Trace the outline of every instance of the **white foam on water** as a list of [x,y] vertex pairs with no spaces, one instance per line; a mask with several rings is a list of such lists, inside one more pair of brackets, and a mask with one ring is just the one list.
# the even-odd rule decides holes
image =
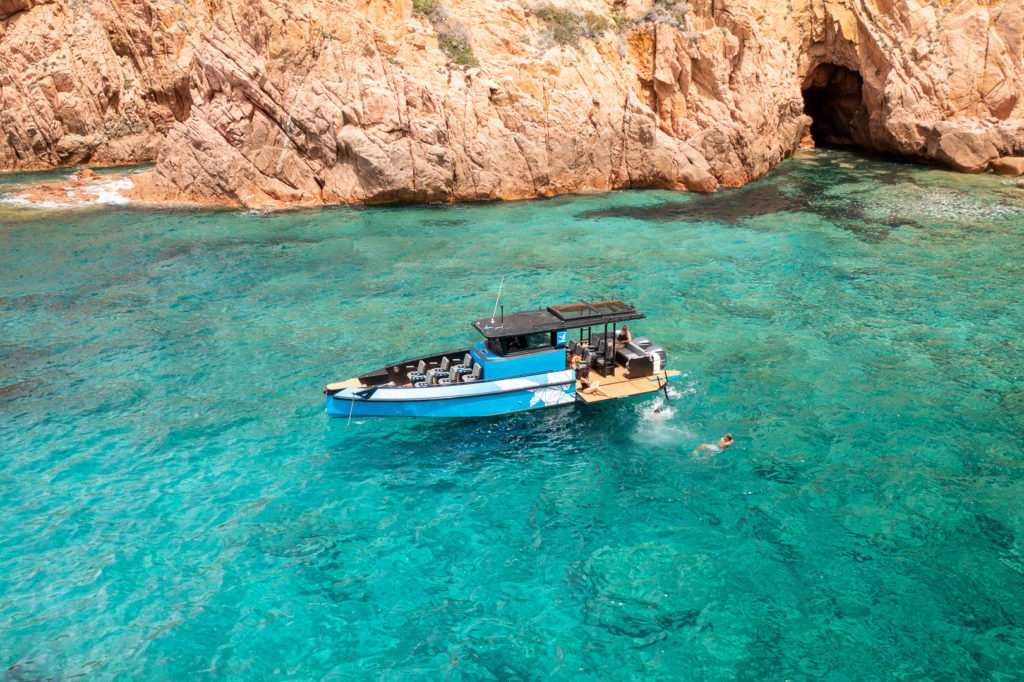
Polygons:
[[46,201],[32,201],[19,195],[0,197],[0,204],[12,205],[27,208],[50,210],[72,208],[83,205],[86,202],[68,202]]
[[0,196],[0,204],[41,209],[63,209],[103,205],[125,205],[132,202],[120,192],[134,188],[134,184],[128,176],[122,176],[98,181],[81,187],[67,187],[63,188],[69,201],[55,201],[51,200],[33,201],[24,195],[29,190],[22,190],[17,193]]
[[124,176],[120,178],[108,180],[102,180],[84,187],[83,191],[94,194],[98,197],[95,201],[90,203],[101,204],[122,205],[130,203],[130,200],[121,193],[122,191],[134,189],[134,184],[129,177]]
[[686,446],[695,440],[696,436],[692,429],[682,420],[680,411],[670,402],[666,402],[665,397],[661,394],[637,406],[638,419],[636,423],[637,427],[633,435],[634,441],[642,443],[650,447],[667,448],[675,449],[681,446]]

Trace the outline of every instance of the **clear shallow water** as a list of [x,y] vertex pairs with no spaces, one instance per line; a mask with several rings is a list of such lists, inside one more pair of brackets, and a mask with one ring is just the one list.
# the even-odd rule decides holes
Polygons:
[[[817,151],[743,189],[706,196],[635,192],[491,205],[330,210],[279,215],[103,209],[41,212],[0,205],[0,661],[8,679],[882,679],[1015,679],[1024,666],[1024,378],[1021,331],[1024,326],[1024,197],[1006,181]],[[666,345],[671,366],[684,370],[667,410],[663,398],[473,421],[327,421],[319,386],[431,347],[453,347],[474,340],[467,321],[490,313],[502,274],[507,311],[579,298],[622,297],[649,315],[634,330]],[[738,444],[718,457],[696,458],[692,450],[729,430]]]

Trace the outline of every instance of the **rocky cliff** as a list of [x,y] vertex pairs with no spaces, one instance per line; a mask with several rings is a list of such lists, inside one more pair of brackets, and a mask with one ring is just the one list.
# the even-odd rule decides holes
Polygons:
[[172,124],[188,118],[190,110],[189,74],[192,60],[188,41],[196,26],[195,13],[186,5],[172,0],[139,2],[64,0],[0,0],[0,169],[38,169],[85,163],[120,164],[154,160]]
[[1024,156],[1024,0],[985,0],[953,2],[949,0],[913,1],[863,0],[859,2],[810,2],[799,12],[801,41],[799,72],[810,114],[825,123],[824,138],[907,157],[936,161],[961,171],[976,172],[986,169],[999,156]]
[[705,191],[758,178],[791,153],[809,132],[817,142],[850,144],[975,172],[1024,154],[1024,0],[783,0],[558,0],[554,3],[523,0],[123,0],[0,0],[0,167],[37,168],[86,162],[117,163],[158,159],[136,188],[140,198],[269,207],[346,202],[435,201],[512,198],[624,187],[666,187]]

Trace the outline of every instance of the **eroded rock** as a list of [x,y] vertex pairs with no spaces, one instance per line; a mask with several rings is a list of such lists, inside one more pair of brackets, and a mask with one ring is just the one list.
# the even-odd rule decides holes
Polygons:
[[173,121],[187,117],[190,106],[188,75],[191,62],[186,40],[200,24],[189,7],[171,0],[154,0],[143,3],[123,3],[107,0],[79,3],[68,0],[0,0],[0,121],[4,133],[0,140],[0,169],[35,169],[91,163],[120,164],[154,160]]
[[[1022,46],[1024,42],[1024,1],[936,3],[919,0],[804,0],[784,7],[766,0],[694,0],[688,3],[647,0],[577,0],[559,5],[579,18],[578,31],[568,39],[520,0],[443,0],[444,21],[414,13],[411,0],[323,0],[123,3],[93,0],[87,13],[69,0],[0,0],[0,168],[36,168],[79,163],[122,163],[159,157],[155,170],[136,179],[134,196],[152,200],[225,203],[274,208],[330,203],[506,199],[625,187],[657,187],[703,191],[743,184],[768,172],[804,143],[847,143],[978,173],[1001,157],[1024,157]],[[812,91],[816,104],[807,109],[830,140],[806,139],[813,120],[803,110]]]

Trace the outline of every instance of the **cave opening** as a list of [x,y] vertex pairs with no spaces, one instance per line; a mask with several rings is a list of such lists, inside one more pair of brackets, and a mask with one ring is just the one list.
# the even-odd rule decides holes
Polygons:
[[830,63],[819,64],[808,76],[803,87],[804,111],[812,120],[810,133],[815,145],[822,147],[855,147],[871,148],[867,113],[863,99],[863,80],[858,72]]

